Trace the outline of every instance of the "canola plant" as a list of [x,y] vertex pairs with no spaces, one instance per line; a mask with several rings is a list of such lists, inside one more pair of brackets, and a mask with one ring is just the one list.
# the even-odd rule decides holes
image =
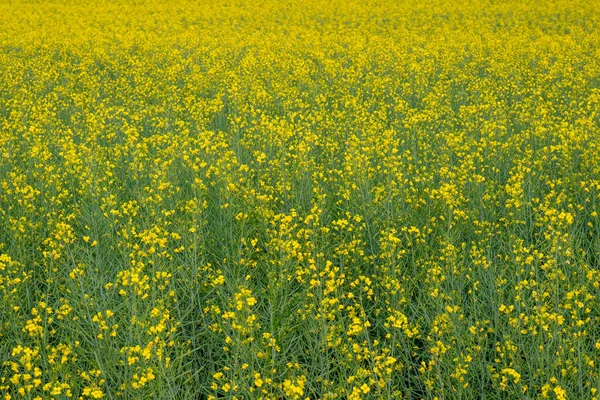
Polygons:
[[464,399],[600,399],[600,6],[596,0],[234,0],[193,2],[186,0],[1,0],[0,5],[0,397],[5,399]]

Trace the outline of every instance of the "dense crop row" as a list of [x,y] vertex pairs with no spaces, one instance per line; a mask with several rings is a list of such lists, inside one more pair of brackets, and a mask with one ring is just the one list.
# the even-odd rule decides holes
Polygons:
[[595,1],[405,0],[307,1],[10,1],[0,2],[0,394],[5,399],[123,398],[138,399],[307,399],[534,399],[598,399],[600,395],[600,8]]

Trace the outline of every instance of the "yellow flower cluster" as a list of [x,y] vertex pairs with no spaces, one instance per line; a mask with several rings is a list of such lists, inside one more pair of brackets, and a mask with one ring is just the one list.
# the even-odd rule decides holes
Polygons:
[[11,0],[0,3],[0,399],[405,399],[543,398],[600,400],[600,9],[593,0],[260,0],[78,1]]

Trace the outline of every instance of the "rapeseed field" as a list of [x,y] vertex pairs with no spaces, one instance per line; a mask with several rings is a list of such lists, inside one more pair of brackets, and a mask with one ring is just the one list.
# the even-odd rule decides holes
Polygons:
[[600,4],[595,0],[200,0],[0,0],[0,399],[7,399],[508,399],[600,399]]

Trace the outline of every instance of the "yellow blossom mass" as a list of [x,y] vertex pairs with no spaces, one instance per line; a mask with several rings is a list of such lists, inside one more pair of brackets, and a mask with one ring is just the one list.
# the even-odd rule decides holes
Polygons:
[[202,0],[0,0],[0,399],[568,399],[600,399],[600,6],[596,0]]

